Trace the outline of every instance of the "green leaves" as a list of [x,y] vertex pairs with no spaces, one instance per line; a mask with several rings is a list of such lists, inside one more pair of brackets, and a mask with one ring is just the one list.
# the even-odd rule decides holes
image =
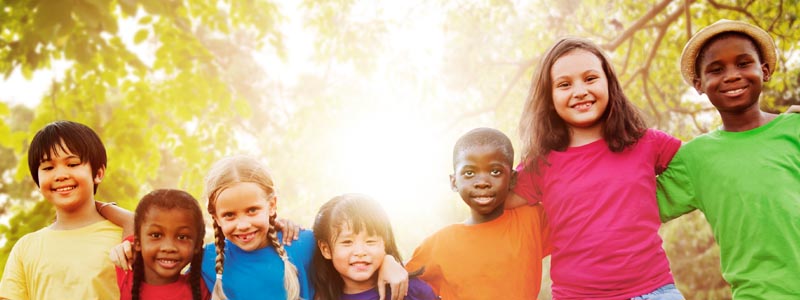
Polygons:
[[134,37],[134,43],[137,44],[141,43],[143,41],[148,37],[149,33],[150,32],[146,29],[141,29],[137,31]]

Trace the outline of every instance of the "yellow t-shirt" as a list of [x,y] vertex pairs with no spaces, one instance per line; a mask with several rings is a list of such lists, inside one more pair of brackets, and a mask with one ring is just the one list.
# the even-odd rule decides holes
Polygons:
[[88,300],[95,299],[100,300],[119,299],[119,291],[116,281],[114,268],[108,256],[110,249],[121,241],[121,229],[109,221],[105,220],[78,229],[68,230],[54,230],[45,228],[23,236],[14,246],[9,256],[0,284],[0,298],[15,300],[84,299]]

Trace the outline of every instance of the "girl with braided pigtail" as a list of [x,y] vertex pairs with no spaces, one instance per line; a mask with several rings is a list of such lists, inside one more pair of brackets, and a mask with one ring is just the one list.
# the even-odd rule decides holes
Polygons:
[[215,236],[215,242],[206,246],[206,252],[203,268],[203,278],[209,286],[213,286],[211,299],[255,299],[267,297],[271,299],[311,299],[313,291],[308,279],[310,271],[311,259],[315,244],[311,231],[300,231],[299,238],[290,245],[281,245],[281,233],[276,232],[277,200],[272,178],[267,170],[255,159],[242,156],[224,158],[213,166],[206,180],[206,194],[208,202],[208,211],[212,218]]
[[[154,191],[144,196],[137,206],[134,218],[134,235],[125,240],[133,240],[133,267],[132,271],[117,267],[117,277],[122,300],[175,299],[209,300],[211,296],[202,280],[200,267],[203,256],[203,240],[205,229],[202,212],[196,199],[184,191],[167,189]],[[180,272],[190,263],[194,266],[187,275]]]

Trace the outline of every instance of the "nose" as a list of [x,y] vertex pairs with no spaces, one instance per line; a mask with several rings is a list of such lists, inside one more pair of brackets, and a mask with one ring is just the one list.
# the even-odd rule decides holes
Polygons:
[[363,244],[365,243],[356,243],[354,244],[353,255],[361,257],[366,255],[366,246]]
[[55,167],[54,166],[55,177],[54,175],[55,181],[61,181],[65,180],[69,178],[69,172],[65,169],[67,168]]
[[573,97],[579,99],[583,98],[584,97],[588,94],[588,90],[585,84],[578,82],[573,85]]
[[733,82],[738,80],[741,79],[741,74],[738,68],[727,68],[724,75],[725,75],[723,79],[725,83],[726,82]]
[[160,251],[163,252],[175,252],[177,251],[176,242],[171,238],[166,238],[168,239],[164,239],[163,243],[161,244]]
[[484,189],[489,188],[491,187],[491,183],[487,180],[486,176],[477,176],[473,185],[475,189]]
[[249,229],[251,225],[251,223],[245,218],[238,218],[240,219],[236,220],[236,229],[238,230],[242,230]]

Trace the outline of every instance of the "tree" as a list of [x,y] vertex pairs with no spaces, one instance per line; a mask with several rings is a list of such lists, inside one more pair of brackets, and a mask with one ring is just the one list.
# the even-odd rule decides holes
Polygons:
[[[677,67],[678,56],[690,33],[721,18],[748,20],[768,30],[776,40],[780,54],[779,67],[762,96],[765,109],[778,110],[797,102],[796,66],[790,61],[799,33],[793,30],[800,4],[789,2],[663,0],[653,1],[404,1],[407,5],[362,0],[304,1],[298,6],[263,1],[99,0],[55,1],[4,1],[0,17],[0,70],[7,76],[15,69],[27,74],[50,66],[56,58],[74,63],[62,80],[54,82],[41,104],[32,111],[0,104],[0,152],[13,154],[0,157],[2,207],[11,224],[0,231],[7,244],[0,251],[1,262],[16,239],[49,223],[52,209],[34,190],[23,161],[32,133],[55,119],[72,119],[96,128],[107,145],[110,159],[107,177],[96,198],[115,201],[130,209],[147,190],[159,187],[183,188],[201,199],[202,177],[211,162],[230,153],[245,152],[264,158],[276,175],[280,214],[309,225],[319,204],[346,188],[341,178],[355,176],[389,178],[392,173],[409,171],[413,178],[387,179],[378,186],[409,198],[430,198],[427,209],[405,208],[401,227],[395,222],[398,243],[407,255],[427,234],[466,215],[466,209],[447,188],[446,174],[451,171],[449,148],[460,133],[477,126],[494,126],[514,137],[533,68],[546,48],[564,34],[590,37],[607,50],[629,97],[646,113],[652,125],[687,140],[720,124],[713,108],[682,82]],[[723,299],[731,297],[719,274],[718,254],[703,216],[696,213],[664,225],[662,232],[678,283],[687,298]],[[341,123],[354,122],[353,127],[371,127],[374,119],[389,118],[409,109],[397,130],[370,135],[360,132],[343,139]],[[404,145],[403,152],[417,160],[408,166],[391,164],[397,158],[382,154],[386,145],[344,145],[340,143],[382,137],[372,144]],[[372,168],[333,164],[340,149],[356,153],[379,152],[364,158]],[[308,55],[284,44],[288,34],[309,36]],[[397,35],[423,25],[423,34],[402,39]],[[416,123],[437,124],[430,132],[411,130]],[[429,192],[419,183],[439,187]],[[301,22],[301,30],[286,29]]]
[[[5,1],[0,12],[0,71],[7,76],[17,68],[29,78],[34,70],[50,67],[53,60],[65,60],[74,64],[64,73],[64,80],[53,83],[48,93],[32,115],[20,108],[0,107],[3,152],[14,152],[13,160],[3,162],[4,186],[17,188],[3,204],[11,203],[12,218],[2,232],[5,244],[0,254],[0,260],[4,265],[9,250],[19,237],[47,225],[54,215],[52,207],[32,190],[25,164],[16,164],[26,159],[27,146],[33,134],[45,124],[58,119],[69,119],[83,123],[95,129],[105,142],[110,160],[106,179],[96,195],[97,199],[117,202],[131,210],[141,194],[155,187],[179,187],[199,195],[206,166],[220,156],[237,148],[237,141],[232,133],[249,115],[247,94],[231,77],[230,53],[224,47],[239,49],[248,46],[260,49],[268,42],[278,52],[282,51],[281,33],[276,29],[281,17],[273,3],[264,1],[121,1],[100,0],[42,1]],[[237,44],[237,39],[250,39],[249,43]],[[129,31],[136,31],[132,37],[124,35]]]

